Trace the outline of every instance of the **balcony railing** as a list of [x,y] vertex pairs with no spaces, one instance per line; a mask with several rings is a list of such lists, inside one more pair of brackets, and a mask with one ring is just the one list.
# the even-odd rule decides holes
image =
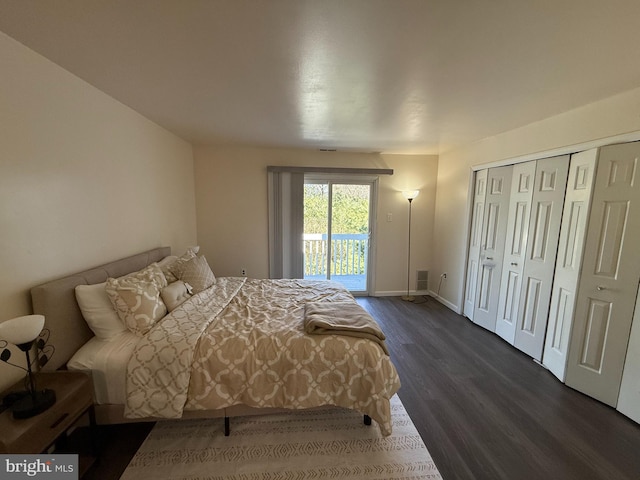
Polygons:
[[369,241],[369,234],[331,234],[331,257],[328,263],[329,250],[328,245],[328,236],[324,234],[304,234],[304,267],[305,277],[327,276],[327,268],[330,268],[331,276],[352,275],[362,276],[366,275]]

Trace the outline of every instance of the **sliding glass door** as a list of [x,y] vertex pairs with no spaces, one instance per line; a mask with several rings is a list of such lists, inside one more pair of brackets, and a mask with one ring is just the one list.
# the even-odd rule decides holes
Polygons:
[[370,253],[372,226],[372,207],[376,184],[374,180],[369,181],[341,179],[332,179],[310,176],[305,176],[304,193],[304,278],[332,280],[344,284],[353,294],[365,294],[369,292],[370,276]]

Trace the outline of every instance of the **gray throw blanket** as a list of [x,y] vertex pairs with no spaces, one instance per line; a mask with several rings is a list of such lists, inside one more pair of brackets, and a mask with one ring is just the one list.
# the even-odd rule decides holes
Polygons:
[[305,304],[304,326],[305,332],[309,334],[342,335],[372,340],[380,345],[386,355],[390,355],[385,342],[386,337],[375,320],[358,304],[354,302],[317,302]]

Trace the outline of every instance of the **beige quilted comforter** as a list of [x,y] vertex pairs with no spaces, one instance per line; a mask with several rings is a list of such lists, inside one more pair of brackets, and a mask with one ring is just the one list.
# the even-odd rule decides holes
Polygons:
[[351,294],[337,283],[296,280],[257,280],[221,276],[214,286],[196,295],[158,322],[138,344],[128,366],[126,416],[130,418],[154,417],[179,418],[184,410],[222,409],[240,404],[256,407],[274,407],[296,409],[333,405],[354,409],[368,415],[378,423],[383,434],[392,433],[389,400],[401,385],[396,370],[379,344],[367,339],[338,335],[309,335],[304,332],[303,321],[306,302],[355,302]]

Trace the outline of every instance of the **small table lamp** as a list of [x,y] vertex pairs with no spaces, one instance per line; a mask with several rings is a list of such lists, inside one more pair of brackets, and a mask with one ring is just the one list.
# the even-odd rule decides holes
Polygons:
[[[26,354],[28,378],[28,390],[11,395],[15,401],[9,402],[14,418],[19,419],[29,418],[46,410],[54,404],[56,399],[54,391],[49,389],[36,390],[29,352],[44,327],[44,315],[28,315],[8,320],[0,323],[0,339],[15,345]],[[10,350],[4,350],[1,355],[1,360],[6,362],[10,357]]]

